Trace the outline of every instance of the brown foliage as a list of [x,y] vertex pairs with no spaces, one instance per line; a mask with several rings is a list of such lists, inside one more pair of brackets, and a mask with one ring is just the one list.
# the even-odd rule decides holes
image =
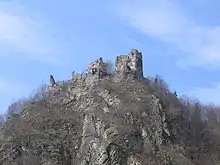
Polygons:
[[[169,163],[171,158],[176,156],[179,161],[188,162],[186,163],[192,162],[197,165],[215,164],[219,164],[220,160],[220,127],[219,118],[220,108],[218,107],[204,105],[195,100],[187,98],[178,98],[175,92],[171,92],[164,80],[157,76],[156,78],[151,78],[145,79],[144,83],[146,90],[141,94],[139,96],[146,99],[152,94],[157,97],[166,113],[166,122],[171,133],[170,142],[166,147],[162,149],[154,156],[156,160],[149,160],[152,155],[142,154],[143,162],[152,164]],[[77,151],[73,149],[76,144],[80,143],[80,137],[82,128],[83,115],[71,109],[66,109],[62,104],[50,104],[50,100],[54,97],[48,91],[46,86],[42,85],[29,99],[20,100],[10,105],[7,112],[7,117],[9,117],[7,124],[4,125],[2,133],[6,136],[12,137],[13,132],[16,136],[17,144],[21,143],[23,137],[26,136],[26,132],[40,139],[38,143],[44,145],[48,142],[48,146],[55,142],[62,146],[65,154],[71,153],[73,157],[76,155]],[[145,120],[139,115],[144,111],[152,110],[146,102],[145,103],[133,104],[133,91],[137,91],[141,84],[142,83],[131,84],[124,82],[124,86],[126,83],[126,88],[122,88],[122,84],[99,83],[99,86],[110,91],[112,95],[117,94],[126,107],[111,108],[112,113],[106,116],[101,109],[97,109],[95,116],[96,115],[110,124],[113,123],[117,125],[121,131],[121,134],[125,134],[128,129],[136,129],[139,134],[138,126],[142,123],[151,127],[149,120]],[[35,161],[29,162],[30,159],[37,161],[38,158],[31,156],[20,157],[17,161],[16,159],[17,164],[25,165],[26,164],[35,165]],[[64,162],[75,161],[72,157],[67,160],[66,161],[63,155],[61,158]],[[130,118],[126,115],[130,113],[133,117],[134,124],[132,126]],[[126,93],[129,100],[124,99],[124,93]],[[62,88],[63,92],[66,90],[66,86]],[[22,117],[22,119],[15,115],[13,114],[17,114]],[[173,147],[176,149],[171,150],[169,149]],[[177,150],[178,146],[182,151]],[[150,152],[149,154],[154,154]]]

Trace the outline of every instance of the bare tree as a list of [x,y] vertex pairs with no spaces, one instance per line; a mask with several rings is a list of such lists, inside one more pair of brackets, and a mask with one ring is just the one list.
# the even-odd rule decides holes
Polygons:
[[23,104],[25,101],[24,99],[20,99],[16,101],[11,104],[8,108],[5,115],[6,119],[14,114],[17,114],[21,111]]
[[46,99],[46,97],[47,97],[49,93],[48,86],[46,84],[42,84],[41,86],[34,91],[32,95],[29,99],[29,100],[34,102],[39,101]]
[[2,113],[0,116],[0,127],[4,124],[5,120],[4,115]]

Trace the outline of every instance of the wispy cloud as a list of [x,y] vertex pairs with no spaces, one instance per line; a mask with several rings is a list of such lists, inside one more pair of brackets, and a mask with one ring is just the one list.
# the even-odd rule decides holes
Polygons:
[[25,12],[25,9],[20,6],[13,4],[9,2],[8,3],[4,2],[0,2],[0,47],[2,52],[4,52],[0,54],[7,54],[11,48],[21,53],[18,54],[23,54],[28,55],[31,59],[38,60],[45,62],[60,64],[59,54],[62,54],[62,49],[55,39],[49,36],[49,29],[44,21],[35,19],[31,17],[31,13]]
[[201,66],[209,68],[220,68],[220,26],[206,26],[203,24],[199,24],[197,20],[193,19],[191,15],[186,11],[177,3],[179,1],[163,0],[140,0],[135,2],[127,1],[120,1],[116,2],[116,10],[121,18],[132,26],[142,31],[148,36],[155,38],[173,48],[173,50],[181,51],[183,53],[176,53],[179,54],[185,54],[180,56],[180,60],[178,61],[178,65],[183,67],[194,66]]
[[191,89],[191,90],[187,92],[187,95],[191,97],[197,98],[204,103],[208,103],[209,105],[209,103],[213,104],[220,105],[220,84],[218,83],[213,83],[211,86],[207,87],[195,87]]

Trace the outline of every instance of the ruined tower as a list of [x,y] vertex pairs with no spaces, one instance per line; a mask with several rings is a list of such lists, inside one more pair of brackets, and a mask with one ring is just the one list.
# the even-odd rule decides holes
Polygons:
[[49,83],[50,87],[54,87],[56,84],[55,80],[53,76],[54,75],[50,75]]
[[107,76],[107,64],[102,61],[104,60],[100,57],[99,59],[93,62],[88,66],[87,73],[88,76],[92,76],[98,78],[103,78],[106,74]]
[[135,49],[132,49],[130,53],[127,55],[123,55],[117,56],[115,66],[115,73],[132,74],[139,78],[143,77],[143,68],[142,53]]

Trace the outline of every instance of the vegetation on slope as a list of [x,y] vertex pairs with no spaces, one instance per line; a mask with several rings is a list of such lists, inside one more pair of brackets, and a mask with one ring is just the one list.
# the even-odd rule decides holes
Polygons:
[[[77,155],[79,140],[82,133],[82,124],[84,112],[78,111],[70,111],[68,108],[68,103],[50,104],[54,96],[48,92],[46,86],[41,86],[35,95],[27,99],[17,101],[8,107],[7,113],[5,117],[7,121],[2,121],[3,117],[0,118],[2,125],[1,134],[8,138],[1,138],[1,148],[0,155],[1,161],[9,157],[13,162],[23,164],[27,163],[38,164],[38,155],[43,155],[49,159],[60,162],[65,162],[65,164],[74,164],[74,159]],[[169,159],[174,157],[178,164],[196,164],[203,165],[220,164],[220,124],[218,118],[218,108],[216,107],[203,105],[197,101],[191,100],[187,98],[179,98],[175,92],[171,92],[164,80],[157,76],[154,78],[145,78],[141,83],[146,89],[146,95],[153,95],[160,100],[163,109],[166,113],[166,118],[167,126],[170,132],[169,143],[164,144],[158,151],[153,151],[147,154],[153,154],[154,160],[150,160],[142,155],[142,159],[146,159],[149,164],[176,164]],[[118,84],[105,84],[98,84],[103,85],[105,89],[118,94],[123,93],[123,89],[131,89],[137,91],[135,86],[123,88]],[[19,153],[18,146],[25,146],[32,149],[32,154],[23,154]],[[124,117],[124,111],[115,111],[111,120],[114,120],[114,115]],[[67,92],[70,86],[67,83],[62,86],[62,92]],[[70,101],[74,102],[74,108],[80,108],[72,97]],[[128,103],[127,107],[123,107],[127,113],[131,108]],[[93,97],[92,91],[84,97]],[[53,154],[49,154],[51,150],[55,150],[59,148],[58,152],[53,151]],[[9,156],[5,155],[1,155],[1,153],[7,153],[12,154]],[[146,109],[145,105],[137,109]],[[139,120],[140,116],[137,115],[135,119]],[[123,125],[122,119],[118,124]],[[103,115],[97,111],[98,116]],[[110,120],[109,116],[105,120]],[[98,97],[95,101],[99,102]],[[77,102],[83,102],[83,99]],[[126,93],[129,94],[129,91],[127,90]],[[133,111],[137,108],[133,107]],[[80,89],[85,89],[85,86]],[[175,149],[171,150],[172,146]],[[148,152],[143,150],[143,153]],[[150,124],[146,122],[145,125]],[[141,120],[143,123],[145,120]]]

